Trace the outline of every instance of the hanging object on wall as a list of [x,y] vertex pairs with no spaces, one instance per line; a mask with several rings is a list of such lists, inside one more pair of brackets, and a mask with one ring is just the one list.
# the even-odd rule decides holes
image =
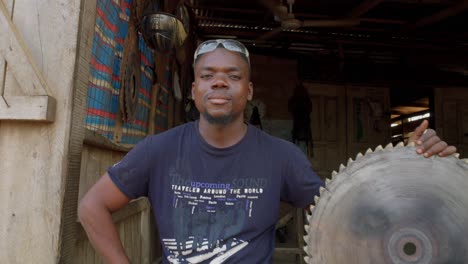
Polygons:
[[310,119],[310,114],[312,110],[312,103],[308,93],[304,86],[300,84],[296,86],[293,96],[289,99],[288,106],[288,111],[292,114],[293,120],[293,128],[291,132],[292,136],[293,143],[297,144],[301,143],[305,145],[306,151],[308,155],[310,151],[309,148],[309,143],[312,144],[312,137]]
[[180,84],[180,80],[178,72],[178,67],[174,67],[173,80],[173,94],[175,99],[180,102],[183,98],[182,97],[181,87]]
[[[136,13],[132,12],[130,16],[127,35],[124,41],[123,57],[122,58],[120,72],[120,87],[119,102],[122,119],[127,122],[136,120],[136,116],[138,103],[139,89],[141,86],[141,59],[138,44],[138,33],[136,29],[135,20]],[[131,7],[135,10],[137,8]]]
[[263,129],[262,121],[265,116],[266,112],[266,108],[265,105],[262,101],[258,100],[252,100],[247,103],[244,114],[246,120],[251,124],[258,127],[258,128]]
[[121,76],[121,87],[119,100],[122,114],[123,121],[134,121],[136,117],[138,102],[139,87],[141,86],[141,78],[140,63],[139,54],[132,53],[129,58]]
[[[153,4],[150,4],[145,11],[141,23],[141,32],[145,41],[151,48],[160,53],[169,53],[174,48],[178,48],[183,45],[188,34],[189,26],[188,13],[184,5],[179,5],[176,13],[182,17],[160,11],[157,5]],[[181,18],[185,20],[184,22]]]
[[181,21],[183,25],[185,32],[188,34],[190,30],[191,22],[191,17],[189,12],[183,1],[179,3],[176,10],[176,15]]
[[185,106],[185,116],[186,122],[194,121],[199,119],[200,114],[197,108],[196,107],[194,100],[192,99],[190,95],[189,96],[186,101]]

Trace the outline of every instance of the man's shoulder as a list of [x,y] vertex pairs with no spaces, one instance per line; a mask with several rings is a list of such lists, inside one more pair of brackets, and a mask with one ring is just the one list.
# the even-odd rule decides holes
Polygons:
[[290,151],[297,148],[292,142],[286,140],[276,136],[271,135],[267,133],[266,132],[254,127],[256,131],[257,138],[264,143],[269,145],[273,148],[278,151]]

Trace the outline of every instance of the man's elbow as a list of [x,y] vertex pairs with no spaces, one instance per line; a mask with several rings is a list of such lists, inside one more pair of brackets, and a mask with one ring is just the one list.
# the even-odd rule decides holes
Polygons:
[[100,206],[99,200],[95,199],[94,199],[88,195],[85,195],[79,203],[78,208],[78,218],[81,223],[85,223],[89,222],[89,220],[99,215],[100,215],[100,211],[106,210],[104,206]]
[[81,223],[86,222],[86,219],[88,219],[90,214],[91,211],[92,213],[92,209],[90,208],[92,205],[91,201],[85,197],[79,202],[78,207],[78,218]]

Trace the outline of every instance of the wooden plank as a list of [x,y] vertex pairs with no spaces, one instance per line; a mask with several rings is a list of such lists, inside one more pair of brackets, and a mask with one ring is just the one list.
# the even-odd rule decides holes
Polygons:
[[302,264],[305,263],[304,259],[303,257],[305,252],[303,250],[305,243],[304,238],[303,238],[305,234],[304,225],[304,209],[300,208],[296,209],[295,208],[296,213],[295,217],[296,223],[296,227],[297,241],[298,249],[300,249],[300,253],[298,253],[298,255],[296,259],[298,263]]
[[0,39],[0,54],[8,63],[9,69],[14,75],[24,91],[32,95],[47,95],[52,96],[52,93],[45,80],[35,63],[28,48],[27,47],[21,35],[12,21],[8,10],[4,3],[0,0],[0,32],[2,32],[2,36]]
[[84,142],[89,145],[107,150],[111,150],[126,153],[130,151],[131,149],[130,147],[122,146],[124,145],[119,145],[104,137],[96,132],[90,130],[86,130],[85,133],[85,137]]
[[146,209],[141,211],[140,218],[140,229],[139,236],[141,240],[140,255],[141,256],[140,263],[145,264],[150,264],[151,262],[151,250],[152,250],[150,241],[152,233],[151,230],[150,219],[152,216],[150,208],[149,207]]
[[159,92],[160,88],[160,84],[156,84],[152,86],[151,101],[151,106],[149,118],[149,125],[148,134],[151,135],[155,134],[155,122],[157,103],[157,99]]
[[355,18],[359,17],[367,12],[376,6],[384,0],[368,0],[363,2],[356,7],[350,12],[349,17],[354,18]]
[[4,95],[5,87],[6,75],[7,65],[6,61],[2,58],[0,58],[0,96],[2,96]]
[[282,248],[278,247],[274,249],[274,252],[278,254],[303,254],[303,249],[301,248],[286,247]]
[[0,99],[0,120],[10,120],[33,121],[38,121],[53,122],[55,117],[56,102],[54,98],[46,95],[41,96],[4,96],[5,100]]
[[425,17],[407,26],[408,27],[404,30],[411,30],[415,29],[429,25],[434,24],[446,18],[454,16],[463,12],[467,9],[468,9],[468,0],[463,0],[447,8],[432,15],[431,16]]

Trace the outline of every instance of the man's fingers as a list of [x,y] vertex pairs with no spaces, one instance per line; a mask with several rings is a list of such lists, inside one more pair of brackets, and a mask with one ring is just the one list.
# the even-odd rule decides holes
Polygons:
[[[426,152],[433,146],[437,144],[441,141],[439,137],[435,135],[432,135],[426,139],[422,140],[421,139],[416,142],[419,145],[416,147],[416,151],[421,154]],[[431,131],[429,131],[425,134],[431,133]]]
[[408,141],[408,142],[412,142],[417,140],[422,136],[424,132],[427,128],[429,123],[428,122],[427,120],[424,120],[414,131],[412,135],[410,137]]
[[456,153],[457,150],[455,146],[449,146],[447,147],[443,150],[443,151],[438,154],[439,156],[443,157],[451,155],[455,153]]
[[424,151],[424,157],[428,158],[437,153],[439,153],[443,151],[443,150],[447,148],[447,143],[443,141],[439,141],[438,143],[432,145],[431,147]]
[[[431,146],[424,143],[429,140],[432,140],[433,137],[436,137],[438,141],[439,140],[441,139],[437,137],[436,134],[435,130],[431,129],[427,129],[417,140],[416,138],[416,143],[420,145],[423,144],[425,144],[425,146]],[[433,143],[435,143],[434,141]]]

